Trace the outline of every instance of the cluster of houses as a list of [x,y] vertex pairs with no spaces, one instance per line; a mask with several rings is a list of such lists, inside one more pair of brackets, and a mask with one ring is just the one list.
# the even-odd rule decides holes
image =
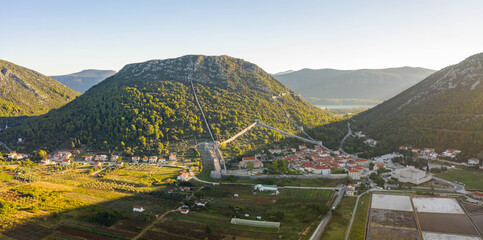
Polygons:
[[10,152],[12,153],[9,153],[7,157],[8,157],[8,159],[16,160],[20,160],[28,157],[28,155],[27,154],[23,154],[14,152]]
[[[284,153],[287,154],[281,157],[289,162],[288,167],[296,171],[299,171],[303,173],[318,174],[327,176],[331,175],[331,169],[340,169],[344,172],[348,172],[348,176],[352,179],[357,180],[364,176],[366,176],[370,174],[369,166],[372,161],[367,159],[357,158],[351,155],[341,153],[338,151],[332,151],[321,147],[317,145],[312,150],[305,145],[298,145],[298,152],[296,148],[283,149],[269,149],[268,151],[274,154],[280,154]],[[241,168],[246,168],[249,162],[253,162],[254,168],[263,168],[263,163],[259,160],[260,156],[254,155],[256,156],[245,157],[237,164]],[[375,163],[372,170],[377,170],[378,168],[385,167],[385,165],[381,163]]]
[[[132,163],[136,164],[140,163],[151,164],[163,164],[167,162],[166,158],[164,158],[156,156],[143,157],[133,156],[131,160],[132,160]],[[175,154],[170,154],[168,158],[168,161],[177,161],[177,158]]]
[[71,157],[73,156],[71,152],[64,151],[60,151],[52,155],[47,155],[46,158],[45,158],[41,160],[41,164],[47,165],[50,164],[71,165]]
[[[376,140],[371,138],[368,138],[364,140],[364,143],[368,144],[370,147],[374,147],[380,142]],[[356,133],[355,131],[355,136],[359,138],[366,138],[366,135],[361,131],[357,131]]]
[[422,149],[416,148],[409,146],[401,146],[400,145],[399,150],[411,151],[412,153],[416,153],[420,158],[433,159],[437,159],[438,156],[444,157],[455,158],[461,152],[460,150],[452,149],[448,149],[443,152],[440,154],[437,153],[434,148],[424,148]]
[[[288,167],[294,170],[298,170],[307,173],[326,175],[331,175],[331,169],[340,169],[348,172],[349,177],[352,179],[357,180],[361,178],[361,176],[369,174],[369,166],[371,161],[367,159],[357,158],[351,155],[341,153],[338,151],[331,151],[316,145],[313,150],[304,145],[299,145],[299,151],[286,155],[283,158],[289,161]],[[374,165],[373,170],[377,170],[379,168],[384,167],[384,164],[380,163]]]

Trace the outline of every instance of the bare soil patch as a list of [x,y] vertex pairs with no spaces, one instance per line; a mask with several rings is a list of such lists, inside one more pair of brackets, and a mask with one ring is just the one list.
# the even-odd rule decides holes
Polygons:
[[458,234],[473,235],[479,235],[471,222],[467,216],[462,214],[449,214],[427,213],[418,213],[418,217],[422,231],[434,232],[441,233]]
[[41,226],[40,225],[31,223],[32,224],[25,224],[21,226],[14,228],[14,229],[2,234],[19,240],[40,240],[50,235],[55,232],[54,230]]
[[380,209],[371,209],[370,218],[370,223],[373,223],[386,226],[392,226],[401,227],[412,228],[416,229],[417,228],[415,220],[412,212],[402,211],[396,211]]
[[367,237],[368,240],[385,240],[389,239],[396,240],[421,240],[420,236],[418,232],[419,231],[413,230],[395,229],[379,227],[370,227],[369,230]]

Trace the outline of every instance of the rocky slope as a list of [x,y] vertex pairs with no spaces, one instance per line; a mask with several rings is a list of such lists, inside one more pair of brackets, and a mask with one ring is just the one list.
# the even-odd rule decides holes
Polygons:
[[9,116],[30,116],[43,114],[54,108],[58,108],[73,100],[80,94],[72,90],[51,78],[34,71],[0,59],[0,116],[4,117]]

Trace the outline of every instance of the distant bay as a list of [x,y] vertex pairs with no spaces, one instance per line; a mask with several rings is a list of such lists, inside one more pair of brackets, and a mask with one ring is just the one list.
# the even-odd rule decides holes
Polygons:
[[375,106],[376,105],[314,105],[320,108],[327,109],[339,109],[356,108],[371,108]]

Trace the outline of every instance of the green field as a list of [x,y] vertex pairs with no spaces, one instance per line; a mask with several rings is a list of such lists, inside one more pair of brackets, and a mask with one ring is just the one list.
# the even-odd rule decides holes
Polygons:
[[464,183],[467,190],[483,190],[483,171],[479,170],[469,170],[451,169],[451,170],[438,174],[435,176],[452,181],[456,181]]
[[[10,237],[31,230],[48,234],[60,234],[52,229],[62,223],[62,229],[80,229],[85,232],[104,234],[112,234],[103,232],[102,227],[113,219],[104,214],[118,212],[120,217],[110,223],[110,231],[121,231],[123,235],[129,238],[138,232],[158,215],[179,206],[181,200],[191,193],[185,192],[166,193],[168,189],[175,189],[175,185],[171,185],[164,179],[174,179],[182,169],[174,167],[163,167],[154,165],[146,166],[126,166],[122,168],[105,169],[101,177],[90,173],[92,165],[88,164],[84,165],[80,164],[67,166],[45,166],[33,163],[27,164],[11,162],[0,162],[0,191],[0,239],[3,233]],[[142,213],[132,213],[133,206],[143,206],[146,210]],[[75,226],[71,224],[72,220],[80,221]],[[17,171],[23,174],[16,175]]]
[[370,203],[369,201],[370,199],[370,194],[366,194],[361,197],[360,196],[359,202],[352,227],[349,237],[349,239],[364,239],[365,237],[366,228],[367,216]]
[[348,223],[350,222],[352,212],[356,201],[356,197],[344,197],[341,202],[337,209],[334,211],[329,223],[325,229],[323,234],[321,238],[323,240],[344,240],[346,232],[348,227]]
[[[250,186],[230,185],[209,186],[195,194],[204,199],[209,199],[210,203],[208,208],[191,208],[189,214],[183,215],[177,212],[169,215],[151,231],[152,236],[165,234],[181,239],[191,236],[197,239],[202,239],[206,237],[210,239],[274,239],[280,236],[284,239],[295,239],[310,232],[309,226],[328,210],[327,203],[331,199],[333,191],[327,190],[285,189],[279,189],[280,193],[277,197],[269,192],[253,192]],[[255,220],[259,215],[262,220],[281,222],[281,229],[276,229],[235,225],[231,224],[230,219],[235,216],[246,219]],[[237,193],[240,197],[233,197]],[[245,217],[246,213],[250,217]]]

